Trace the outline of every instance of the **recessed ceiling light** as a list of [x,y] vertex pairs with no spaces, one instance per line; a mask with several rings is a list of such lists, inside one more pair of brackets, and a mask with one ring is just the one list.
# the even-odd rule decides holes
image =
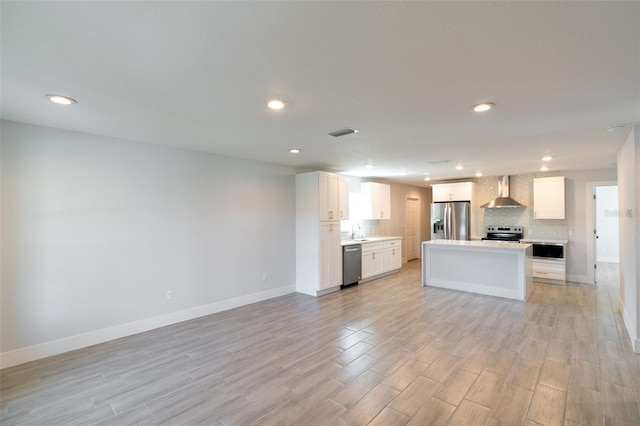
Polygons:
[[289,152],[293,154],[297,154],[301,152],[301,150],[297,148],[293,148],[289,149]]
[[368,164],[366,164],[365,167],[369,169],[371,169],[375,167],[375,165],[370,163]]
[[546,166],[542,166],[540,169],[540,171],[547,171],[550,169]]
[[480,172],[476,172],[475,176],[477,177],[481,177],[482,175],[482,173]]
[[545,156],[540,159],[543,161],[548,161],[552,160],[552,157],[550,156]]
[[610,132],[615,132],[623,129],[625,127],[622,125],[612,125],[614,126],[610,126],[606,129]]
[[424,179],[425,181],[429,181],[432,179],[429,177],[425,177]]
[[459,164],[459,165],[456,166],[457,171],[458,170],[461,170],[465,168],[463,166]]
[[268,107],[273,110],[278,110],[283,109],[287,102],[281,99],[272,99],[268,101]]
[[493,108],[495,105],[494,103],[486,102],[485,103],[481,103],[477,104],[472,107],[473,111],[478,112],[484,112],[489,110]]
[[45,96],[52,102],[62,105],[69,105],[77,103],[78,102],[74,99],[66,96],[53,94],[49,94]]

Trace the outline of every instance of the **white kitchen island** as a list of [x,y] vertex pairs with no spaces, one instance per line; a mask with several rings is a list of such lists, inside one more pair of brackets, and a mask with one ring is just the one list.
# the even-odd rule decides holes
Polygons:
[[458,290],[525,301],[531,292],[532,288],[532,249],[530,244],[524,244],[505,242],[448,240],[434,240],[422,242],[422,285]]

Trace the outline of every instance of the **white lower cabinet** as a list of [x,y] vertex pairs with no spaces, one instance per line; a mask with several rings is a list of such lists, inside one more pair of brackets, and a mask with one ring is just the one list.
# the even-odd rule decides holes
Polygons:
[[558,261],[536,259],[532,261],[533,277],[539,279],[553,281],[558,281],[565,282],[566,278],[566,263],[563,261]]
[[376,242],[368,242],[362,244],[362,270],[361,281],[374,279],[378,276],[394,271],[399,270],[402,266],[402,240],[400,238]]
[[383,243],[370,243],[362,245],[362,275],[361,273],[362,280],[381,274],[383,271]]
[[332,222],[320,222],[320,273],[319,290],[322,290],[342,285],[342,248],[340,244],[340,221]]
[[401,268],[402,264],[402,255],[401,253],[402,249],[401,240],[393,240],[391,241],[385,241],[384,244],[383,272],[386,272]]

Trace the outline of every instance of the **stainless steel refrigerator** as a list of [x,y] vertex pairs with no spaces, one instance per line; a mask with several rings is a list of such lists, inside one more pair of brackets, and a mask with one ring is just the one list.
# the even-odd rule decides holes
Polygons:
[[458,202],[440,202],[431,204],[432,240],[440,239],[461,240],[470,240],[470,202],[466,201]]

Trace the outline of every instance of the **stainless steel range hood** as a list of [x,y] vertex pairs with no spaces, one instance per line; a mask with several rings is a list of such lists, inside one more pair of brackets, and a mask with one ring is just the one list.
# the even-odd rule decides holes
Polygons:
[[484,208],[525,208],[527,207],[514,200],[509,196],[509,176],[503,176],[499,178],[498,185],[498,197],[485,204],[480,207]]

